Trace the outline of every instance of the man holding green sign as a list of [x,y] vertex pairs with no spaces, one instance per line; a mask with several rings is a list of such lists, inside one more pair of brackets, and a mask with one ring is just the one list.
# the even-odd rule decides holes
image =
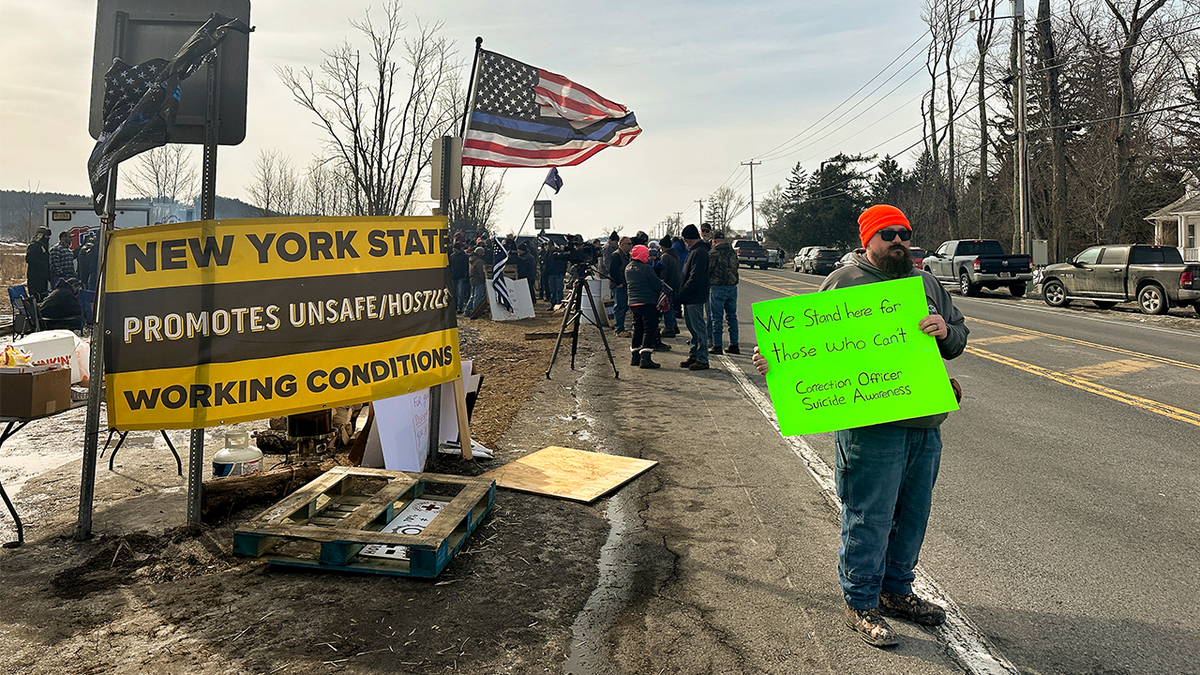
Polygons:
[[911,225],[902,212],[893,206],[875,205],[858,217],[864,250],[855,254],[850,264],[830,274],[817,293],[754,304],[757,343],[754,365],[765,375],[783,434],[792,435],[836,430],[836,490],[841,503],[842,545],[839,551],[839,579],[847,605],[846,622],[869,644],[880,647],[896,645],[898,637],[881,615],[899,616],[923,625],[938,625],[946,619],[944,609],[912,593],[914,571],[925,533],[941,452],[940,424],[958,405],[942,359],[954,359],[965,349],[968,333],[963,317],[937,279],[914,268],[910,251]]

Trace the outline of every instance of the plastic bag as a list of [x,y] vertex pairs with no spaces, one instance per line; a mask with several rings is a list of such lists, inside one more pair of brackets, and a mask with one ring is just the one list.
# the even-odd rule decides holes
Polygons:
[[0,352],[0,366],[8,367],[23,366],[31,365],[31,355],[24,351],[10,344],[5,346],[3,352]]

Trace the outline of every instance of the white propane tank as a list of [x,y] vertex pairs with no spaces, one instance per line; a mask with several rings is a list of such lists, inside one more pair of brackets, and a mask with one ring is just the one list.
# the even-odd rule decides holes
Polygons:
[[263,454],[258,448],[250,446],[248,432],[241,430],[228,430],[225,436],[225,446],[213,456],[213,477],[220,477],[244,475],[263,472]]

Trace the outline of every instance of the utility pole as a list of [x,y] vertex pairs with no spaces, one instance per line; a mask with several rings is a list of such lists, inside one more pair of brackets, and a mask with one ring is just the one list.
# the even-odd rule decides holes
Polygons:
[[[1025,21],[1024,0],[1011,0],[1012,16],[1006,17],[976,18],[974,9],[969,12],[969,21],[987,21],[1012,18],[1014,22],[1014,36],[1016,59],[1015,72],[1009,76],[1013,79],[1017,142],[1015,162],[1016,182],[1015,209],[1017,220],[1016,225],[1019,253],[1026,254],[1030,252],[1030,218],[1027,115],[1027,70],[1025,52]],[[1005,78],[1005,83],[1009,83],[1009,78]]]
[[695,200],[699,205],[699,220],[701,224],[704,222],[703,215],[703,200]]
[[761,165],[762,162],[755,162],[753,159],[748,162],[742,162],[741,165],[745,165],[750,167],[750,176],[751,202],[750,206],[751,210],[752,228],[752,239],[758,241],[756,229],[755,208],[755,198],[754,189],[753,170],[754,166]]
[[1027,72],[1025,52],[1025,23],[1024,0],[1012,0],[1014,24],[1014,29],[1017,35],[1018,81],[1017,103],[1018,123],[1018,164],[1019,178],[1018,183],[1019,217],[1018,226],[1020,241],[1020,253],[1025,254],[1029,253],[1030,216],[1029,201],[1028,137],[1027,124]]

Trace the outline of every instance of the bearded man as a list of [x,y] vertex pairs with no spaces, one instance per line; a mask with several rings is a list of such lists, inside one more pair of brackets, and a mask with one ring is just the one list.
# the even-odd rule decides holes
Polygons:
[[[838,560],[839,581],[846,604],[845,621],[867,643],[881,648],[898,644],[898,636],[883,616],[899,617],[925,626],[937,626],[945,620],[945,609],[913,593],[914,572],[930,515],[932,490],[939,470],[942,445],[940,425],[948,417],[946,413],[836,431],[836,490],[841,503],[841,544]],[[849,264],[830,273],[818,291],[854,286],[907,277],[922,277],[929,314],[918,322],[917,330],[934,337],[942,358],[951,360],[964,352],[968,334],[963,317],[936,278],[914,268],[910,248],[912,227],[902,211],[890,205],[875,205],[859,216],[860,238],[864,248],[853,255]],[[768,364],[755,347],[753,361],[760,373],[767,374]]]

